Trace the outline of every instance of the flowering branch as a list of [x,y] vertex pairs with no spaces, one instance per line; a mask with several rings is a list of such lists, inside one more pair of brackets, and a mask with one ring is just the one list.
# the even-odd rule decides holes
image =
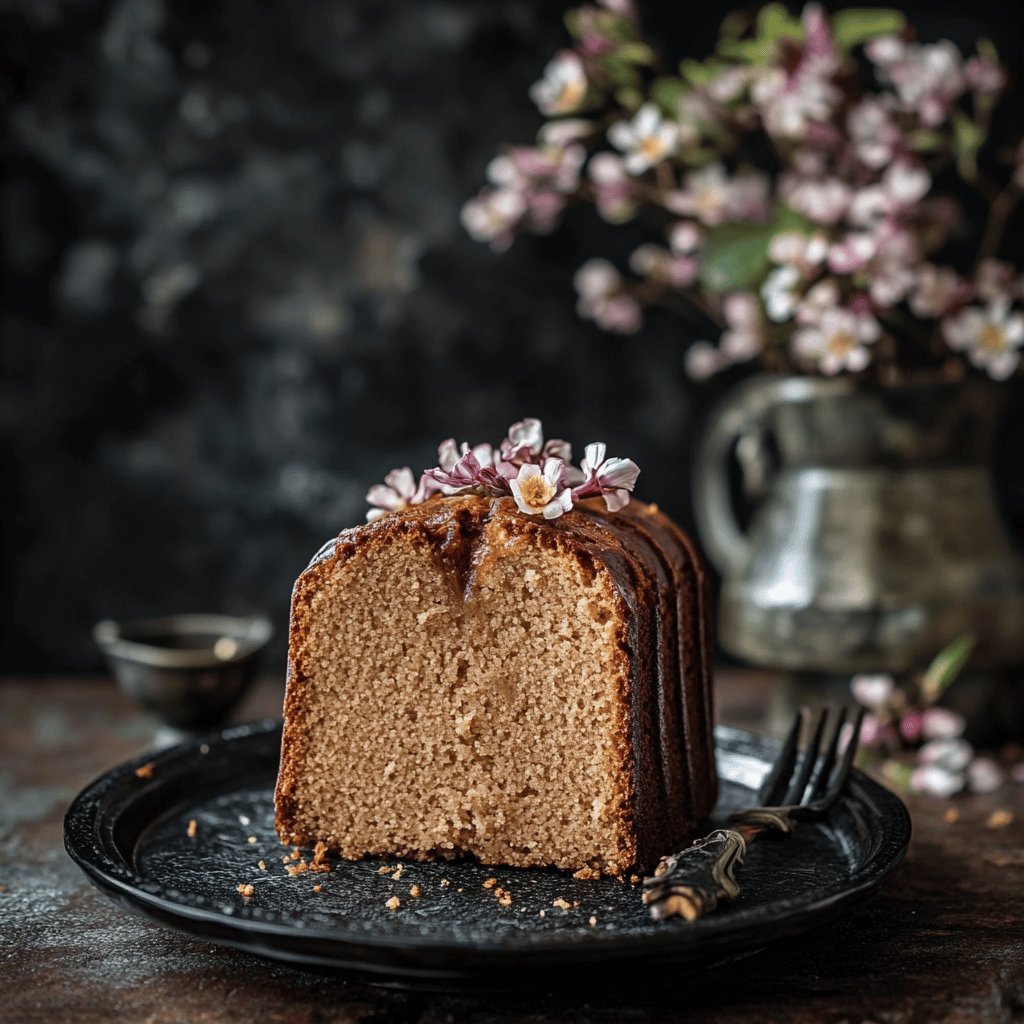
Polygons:
[[[922,365],[950,373],[965,360],[1000,380],[1017,370],[1024,341],[1016,321],[1024,287],[1018,268],[996,260],[1008,221],[1024,189],[1024,142],[1008,164],[986,148],[993,113],[1008,80],[992,44],[982,40],[966,59],[952,42],[917,43],[899,11],[857,8],[828,14],[813,2],[796,18],[775,2],[755,14],[726,17],[714,55],[668,72],[645,41],[631,0],[599,0],[568,13],[573,45],[555,55],[530,93],[546,118],[536,147],[514,146],[488,166],[489,185],[463,208],[463,222],[473,237],[504,250],[522,231],[549,232],[572,202],[592,203],[603,220],[618,226],[651,211],[664,234],[633,252],[628,277],[603,258],[587,260],[575,276],[578,314],[615,333],[638,332],[648,307],[695,310],[710,325],[724,330],[718,343],[696,342],[687,355],[688,370],[698,379],[753,358],[775,368],[823,374],[876,372],[885,380]],[[969,225],[956,198],[936,189],[936,175],[958,174],[964,187],[985,192],[993,170],[1011,185],[994,187],[991,215],[970,264],[958,264],[948,242]]]
[[511,496],[522,513],[554,519],[571,510],[575,502],[602,496],[609,511],[618,511],[628,503],[640,471],[630,459],[608,458],[604,442],[588,444],[579,469],[573,465],[571,444],[559,439],[544,440],[541,420],[530,418],[513,424],[499,446],[458,444],[450,438],[438,447],[438,465],[425,470],[417,482],[408,466],[390,471],[383,484],[370,487],[366,497],[371,507],[367,513],[368,523],[389,512],[423,503],[438,495],[478,494],[496,497]]

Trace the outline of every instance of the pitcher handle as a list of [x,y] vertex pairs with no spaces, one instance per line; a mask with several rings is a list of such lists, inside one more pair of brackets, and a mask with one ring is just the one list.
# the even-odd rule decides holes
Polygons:
[[755,377],[738,387],[711,418],[697,454],[694,498],[697,525],[707,553],[720,572],[724,574],[736,571],[745,564],[750,552],[749,540],[738,521],[728,487],[728,463],[736,443],[746,432],[762,426],[766,413],[778,402],[782,389],[796,382],[790,378]]

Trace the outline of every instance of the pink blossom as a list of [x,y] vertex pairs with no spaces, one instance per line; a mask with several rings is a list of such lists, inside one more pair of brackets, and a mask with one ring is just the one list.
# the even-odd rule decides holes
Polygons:
[[721,344],[722,354],[732,363],[747,361],[760,353],[764,346],[764,326],[760,304],[755,295],[749,292],[732,292],[723,299],[723,312],[728,328],[722,335]]
[[773,322],[784,322],[792,317],[797,308],[802,280],[801,272],[797,266],[787,264],[772,271],[762,284],[761,293],[767,315]]
[[[924,125],[933,128],[943,123],[948,116],[951,105],[963,92],[967,84],[961,54],[952,42],[945,40],[935,44],[905,44],[897,57],[876,64],[880,80],[893,86],[904,110],[916,114]],[[873,50],[869,47],[869,57]]]
[[939,765],[952,772],[963,772],[974,756],[974,750],[967,741],[959,737],[932,740],[924,744],[918,752],[919,762],[923,765]]
[[586,119],[574,118],[563,118],[544,123],[538,133],[538,138],[542,146],[563,149],[595,133],[597,129],[594,123]]
[[577,189],[580,179],[580,171],[586,156],[586,150],[579,144],[571,144],[563,147],[546,146],[540,147],[517,146],[496,157],[488,164],[487,175],[491,183],[499,187],[515,189],[527,193],[534,191],[551,191],[562,194],[570,194]]
[[660,163],[674,152],[679,141],[679,126],[664,119],[658,107],[652,103],[645,103],[630,121],[619,121],[612,124],[607,133],[609,141],[625,155],[625,168],[632,174],[641,174]]
[[977,757],[967,766],[967,786],[973,793],[990,793],[1000,788],[1005,778],[1003,770],[995,760],[989,757]]
[[679,221],[669,230],[669,246],[676,253],[689,255],[695,252],[699,248],[702,241],[702,235],[700,229],[690,221]]
[[1020,362],[1020,350],[1024,342],[1024,315],[1010,312],[1010,300],[1006,296],[994,300],[984,307],[971,305],[942,321],[942,329],[948,344],[956,351],[966,352],[972,364],[988,373],[993,379],[1004,380],[1013,374]]
[[659,246],[648,244],[637,248],[630,258],[630,267],[637,273],[648,278],[664,282],[675,288],[682,289],[692,285],[697,279],[699,266],[696,259],[688,255],[677,255]]
[[994,94],[1002,90],[1006,83],[1006,74],[999,64],[985,57],[976,56],[969,59],[964,66],[964,71],[967,83],[971,89],[981,93]]
[[418,485],[410,467],[392,469],[384,478],[384,483],[372,486],[367,492],[366,500],[373,507],[366,512],[366,522],[371,522],[388,512],[404,509],[410,505],[420,503],[424,498],[427,488],[425,481],[422,477]]
[[617,511],[629,504],[630,496],[640,472],[639,467],[630,459],[606,458],[607,446],[602,442],[586,445],[585,457],[581,462],[581,467],[584,477],[584,482],[574,493],[579,498],[601,493],[609,511]]
[[922,318],[937,318],[948,312],[952,305],[963,297],[966,286],[957,273],[948,267],[941,267],[925,263],[918,269],[914,288],[909,297],[909,305],[915,315]]
[[[812,286],[801,299],[795,314],[795,320],[802,327],[819,325],[823,316],[827,311],[836,307],[839,303],[840,291],[838,283],[835,278],[825,278]],[[853,300],[851,300],[851,309],[853,309]],[[863,312],[855,309],[854,312]]]
[[729,366],[731,361],[715,346],[706,340],[698,340],[691,345],[685,354],[685,366],[688,376],[695,381],[704,381]]
[[851,679],[850,686],[853,696],[860,704],[872,709],[877,709],[886,705],[894,693],[895,687],[895,681],[891,675],[882,673],[873,674],[858,674]]
[[545,116],[552,116],[574,112],[579,108],[586,96],[588,88],[588,83],[582,60],[578,54],[570,49],[559,53],[549,62],[544,71],[543,77],[531,87],[530,95]]
[[869,168],[878,169],[887,165],[903,141],[902,134],[892,117],[886,95],[878,98],[868,96],[851,108],[847,116],[847,128],[853,150],[858,159]]
[[905,712],[901,717],[899,721],[899,728],[900,734],[904,740],[908,743],[914,744],[920,740],[922,733],[922,712],[916,709],[912,709]]
[[675,213],[686,216],[693,216],[704,225],[713,226],[720,224],[726,219],[730,209],[731,195],[730,183],[723,165],[715,163],[689,173],[686,178],[685,188],[666,197],[666,205]]
[[642,315],[640,307],[636,300],[622,291],[623,283],[621,276],[611,264],[604,260],[592,259],[583,265],[573,278],[578,294],[577,313],[585,319],[591,319],[604,329],[620,333],[633,333],[639,329],[642,323]]
[[829,248],[828,255],[828,266],[834,273],[847,275],[855,273],[865,266],[876,254],[876,242],[873,236],[863,231],[849,233]]
[[962,715],[943,707],[928,707],[922,713],[920,735],[926,740],[955,738],[962,734],[966,726],[966,722]]
[[824,262],[829,249],[828,236],[819,231],[809,235],[799,231],[785,231],[774,235],[769,242],[768,253],[770,259],[775,263],[796,265],[801,271],[807,273]]
[[877,322],[870,314],[857,314],[848,309],[834,308],[825,311],[817,325],[804,328],[794,334],[793,347],[796,354],[802,359],[814,365],[823,373],[832,376],[842,371],[859,372],[866,368],[871,358],[869,347],[878,337],[881,331]]
[[785,174],[780,179],[779,187],[781,192],[793,209],[815,222],[826,226],[838,223],[844,216],[854,193],[848,184],[838,178],[830,177],[815,179],[798,177],[792,174]]
[[572,509],[572,498],[570,489],[563,486],[564,463],[559,458],[546,458],[542,466],[532,463],[522,465],[516,477],[509,481],[510,490],[518,508],[527,515],[542,514],[545,519],[557,518]]
[[637,187],[635,182],[626,170],[624,162],[620,157],[609,152],[602,152],[593,156],[588,165],[588,174],[593,187],[595,202],[599,215],[610,223],[622,223],[632,218],[637,211]]
[[961,791],[964,787],[966,779],[962,771],[954,771],[937,764],[919,765],[912,773],[910,783],[911,789],[920,793],[941,798],[947,798]]
[[511,245],[517,228],[527,212],[527,204],[523,195],[511,189],[483,189],[476,197],[466,202],[461,210],[461,222],[473,240],[488,242],[495,251],[503,251]]
[[975,294],[980,298],[990,302],[998,301],[1004,298],[1011,289],[1015,273],[1013,266],[1005,262],[992,258],[985,258],[979,262],[975,272],[974,285]]

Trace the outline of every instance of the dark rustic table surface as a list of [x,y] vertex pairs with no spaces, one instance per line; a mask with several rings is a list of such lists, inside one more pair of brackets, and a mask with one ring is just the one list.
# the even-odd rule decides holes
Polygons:
[[[556,992],[493,1000],[477,997],[391,992],[292,969],[149,924],[117,909],[87,883],[62,849],[62,817],[71,798],[84,784],[116,763],[146,750],[155,740],[155,727],[106,680],[0,680],[0,1021],[85,1021],[424,1022],[609,1022],[630,1021],[845,1022],[1024,1022],[1024,785],[1010,783],[991,795],[911,801],[915,834],[907,860],[876,900],[853,914],[839,926],[772,946],[752,958],[682,981],[636,977],[622,996],[587,999]],[[750,673],[724,673],[719,680],[719,720],[761,730],[783,700],[777,681]],[[236,718],[256,718],[277,712],[280,689],[266,681],[249,698]],[[1010,811],[1013,821],[998,830],[986,824],[995,810]],[[960,814],[954,823],[945,814],[952,805]]]

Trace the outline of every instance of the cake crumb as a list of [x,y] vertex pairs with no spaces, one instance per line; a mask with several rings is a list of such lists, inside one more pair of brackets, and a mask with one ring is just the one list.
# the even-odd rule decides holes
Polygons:
[[596,926],[598,922],[596,916],[590,916],[589,921],[589,925],[592,927]]
[[463,893],[464,891],[463,887],[458,887],[457,890],[458,893]]
[[320,883],[313,886],[311,891],[315,893],[320,893],[322,888]]
[[494,887],[497,883],[496,877],[488,877],[482,884],[483,889],[490,889]]
[[419,884],[414,884],[410,887],[409,894],[411,897],[416,898],[420,897],[422,893]]
[[1014,815],[1009,811],[1005,809],[999,809],[992,812],[986,822],[986,828],[993,830],[1004,828],[1010,825],[1014,820]]
[[268,868],[263,858],[258,861],[258,866],[259,870],[264,871]]
[[194,818],[189,820],[186,831],[188,838],[194,839],[197,833],[197,822]]
[[299,860],[301,856],[301,849],[297,846],[292,848],[293,849],[289,857],[290,860],[295,861]]
[[944,820],[947,824],[955,824],[959,819],[959,813],[958,809],[954,807],[950,807],[945,812],[943,816]]
[[572,905],[566,900],[560,897],[552,901],[552,906],[557,908],[566,910],[570,909]]
[[630,874],[629,880],[631,884],[635,885],[641,882],[641,876],[637,874]]
[[539,917],[544,918],[546,917],[546,910],[542,908],[539,912]]
[[151,761],[137,768],[134,773],[136,777],[146,779],[152,778],[154,773],[155,763]]
[[385,904],[388,909],[393,910],[397,910],[401,906],[401,902],[397,896],[392,896]]
[[239,823],[243,826],[248,826],[250,823],[250,818],[245,815],[239,815]]
[[247,842],[250,844],[255,844],[258,842],[258,838],[254,835],[247,836]]
[[292,858],[288,855],[286,854],[281,858],[283,863],[287,864]]
[[574,908],[578,908],[580,904],[578,900],[574,900],[573,902],[572,900],[572,907]]
[[320,866],[325,860],[327,852],[327,846],[323,841],[317,842],[314,848],[313,864],[316,866]]
[[440,887],[444,889],[449,888],[450,884],[450,880],[446,878],[442,878],[440,882]]
[[404,865],[400,863],[396,868],[392,876],[393,880],[400,880],[402,877],[404,869]]
[[378,873],[382,875],[386,875],[391,873],[394,867],[385,863],[378,868]]
[[512,894],[500,886],[495,889],[495,895],[500,906],[507,907],[511,906],[512,902]]
[[241,884],[241,883],[236,886],[236,891],[247,898],[252,896],[255,891],[254,886],[250,883]]
[[600,871],[592,867],[584,867],[574,873],[573,877],[580,880],[594,880],[600,878]]

